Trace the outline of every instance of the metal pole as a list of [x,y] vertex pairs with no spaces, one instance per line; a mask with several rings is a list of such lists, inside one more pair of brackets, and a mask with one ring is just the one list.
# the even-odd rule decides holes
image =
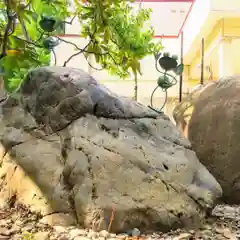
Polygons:
[[[179,89],[179,102],[183,101],[182,100],[182,91],[183,77],[183,72],[180,76]],[[181,36],[181,64],[183,64],[183,46],[184,34],[182,31]]]
[[202,38],[201,51],[201,75],[200,84],[203,85],[204,83],[204,38]]
[[92,55],[89,55],[87,59],[88,60],[90,64],[88,64],[88,72],[91,76],[93,73],[93,68],[90,66],[93,65],[93,60]]

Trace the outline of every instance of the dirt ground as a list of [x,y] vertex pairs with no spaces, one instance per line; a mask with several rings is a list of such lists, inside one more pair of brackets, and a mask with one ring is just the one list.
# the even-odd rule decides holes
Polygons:
[[117,239],[134,240],[155,239],[153,240],[162,239],[176,240],[193,239],[210,239],[208,240],[217,239],[240,239],[240,206],[218,205],[214,210],[211,217],[209,217],[204,225],[201,229],[187,231],[183,229],[178,229],[178,230],[166,233],[157,232],[150,235],[146,235],[138,233],[134,238],[123,234],[119,235],[111,234],[105,231],[98,233],[85,229],[78,229],[74,227],[49,226],[41,223],[39,216],[28,211],[20,206],[6,209],[0,209],[0,240],[21,240],[19,239],[28,240],[56,240],[54,239],[63,240],[87,240],[91,239],[96,240],[105,240],[107,239],[112,240]]

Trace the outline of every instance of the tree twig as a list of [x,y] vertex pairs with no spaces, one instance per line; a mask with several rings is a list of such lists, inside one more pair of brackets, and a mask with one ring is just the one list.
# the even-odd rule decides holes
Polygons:
[[[69,58],[72,58],[68,61],[67,59],[67,63],[68,62],[73,58],[79,55],[84,52],[86,53],[98,55],[109,55],[110,57],[116,65],[120,65],[120,63],[117,63],[117,62],[112,55],[108,52],[101,53],[97,53],[92,51],[88,51],[87,52],[86,47],[82,48],[81,48],[74,43],[66,40],[57,36],[53,36],[55,37],[61,41],[71,45],[75,47],[75,48],[80,51],[74,54]],[[90,39],[91,39],[88,45],[86,46],[88,47],[94,40],[90,34]]]
[[89,30],[89,32],[90,40],[86,46],[82,49],[80,48],[75,44],[67,41],[60,38],[57,38],[61,40],[62,40],[67,43],[71,43],[74,46],[80,51],[76,53],[71,56],[64,62],[63,67],[66,67],[67,63],[71,61],[72,59],[73,58],[85,52],[86,52],[86,50],[88,47],[93,41],[92,37],[96,32],[97,28],[92,35],[90,32]]
[[69,63],[72,59],[73,58],[83,53],[91,43],[91,41],[89,41],[89,43],[82,49],[81,49],[76,53],[72,55],[64,62],[63,67],[66,67],[67,63]]
[[40,33],[40,35],[38,39],[33,42],[36,43],[42,39],[45,33],[46,32],[42,32],[38,30]]
[[72,25],[73,22],[76,17],[76,15],[69,21],[71,22],[65,21],[62,22],[70,25]]
[[55,67],[57,64],[57,58],[56,53],[53,48],[52,51],[54,59],[54,63]]
[[104,67],[100,68],[97,68],[92,65],[88,59],[86,55],[86,54],[83,53],[84,56],[89,66],[93,69],[97,71],[101,71],[104,70]]
[[77,50],[82,51],[83,49],[79,47],[74,43],[66,40],[57,36],[53,36],[55,37],[59,40],[63,42],[71,45],[75,47]]
[[14,36],[15,38],[21,41],[23,41],[29,44],[30,45],[32,45],[39,48],[43,48],[44,47],[40,45],[35,42],[23,39],[16,36]]

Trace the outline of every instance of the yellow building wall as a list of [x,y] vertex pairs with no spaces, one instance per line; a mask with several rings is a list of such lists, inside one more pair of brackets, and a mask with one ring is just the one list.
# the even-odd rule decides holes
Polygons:
[[240,17],[238,18],[234,18],[224,19],[222,20],[223,24],[223,36],[229,37],[227,36],[238,37],[236,36],[240,37]]
[[[239,18],[232,18],[222,19],[216,23],[210,34],[205,38],[204,57],[204,64],[205,68],[204,71],[205,81],[210,77],[209,66],[211,69],[212,75],[212,79],[214,80],[219,78],[225,76],[240,74],[240,63],[239,59],[240,55],[240,15]],[[201,70],[200,63],[201,65],[201,47],[200,45],[196,54],[191,63],[188,67],[188,72],[185,71],[185,77],[188,82],[193,84],[196,83],[196,84],[200,82]]]

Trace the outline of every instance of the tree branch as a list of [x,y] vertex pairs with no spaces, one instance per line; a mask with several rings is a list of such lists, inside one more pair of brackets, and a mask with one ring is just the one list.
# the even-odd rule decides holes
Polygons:
[[22,28],[23,33],[27,41],[31,41],[31,39],[28,34],[24,21],[25,20],[23,20],[18,17],[19,20]]
[[65,43],[69,44],[75,47],[77,50],[82,51],[83,49],[78,47],[76,44],[66,40],[57,36],[53,36],[55,37],[61,41]]
[[76,15],[69,21],[71,22],[65,21],[62,22],[70,25],[72,25],[73,22],[76,17]]
[[31,41],[23,39],[16,36],[14,36],[15,38],[21,41],[23,41],[29,44],[30,45],[32,45],[39,48],[43,48],[44,47],[40,45],[35,42],[34,42],[30,40]]
[[76,45],[76,44],[66,40],[57,36],[53,36],[55,37],[61,41],[71,45],[75,47],[75,48],[80,51],[74,54],[70,57],[71,59],[69,60],[68,58],[67,62],[69,62],[72,58],[77,56],[78,55],[79,55],[84,52],[89,54],[102,55],[109,55],[112,60],[113,60],[114,64],[119,65],[121,64],[117,62],[116,61],[112,55],[108,52],[100,53],[93,52],[91,51],[87,51],[86,49],[90,44],[90,43],[94,42],[93,35],[89,35],[91,40],[90,41],[87,45],[88,46],[83,48],[83,49]]
[[69,63],[72,59],[73,58],[83,53],[91,43],[91,41],[89,41],[89,42],[84,48],[79,50],[80,51],[72,55],[64,62],[63,67],[66,67],[67,63]]
[[0,58],[1,59],[6,56],[7,56],[7,48],[9,33],[12,29],[14,22],[15,14],[11,14],[10,4],[9,0],[5,0],[6,6],[7,19],[7,23],[4,33],[2,47],[1,51]]
[[104,70],[104,67],[100,68],[97,68],[95,67],[89,62],[87,57],[86,54],[83,53],[84,56],[87,62],[90,67],[97,71],[101,71]]
[[[65,43],[69,43],[76,47],[76,48],[80,51],[76,53],[71,56],[64,62],[63,67],[66,67],[67,63],[71,61],[71,59],[85,52],[86,52],[87,47],[92,43],[92,39],[90,31],[89,32],[90,40],[86,46],[82,49],[80,48],[75,44],[67,41],[60,38],[57,39],[63,40]],[[96,29],[93,34],[93,35],[95,34],[97,29]]]

